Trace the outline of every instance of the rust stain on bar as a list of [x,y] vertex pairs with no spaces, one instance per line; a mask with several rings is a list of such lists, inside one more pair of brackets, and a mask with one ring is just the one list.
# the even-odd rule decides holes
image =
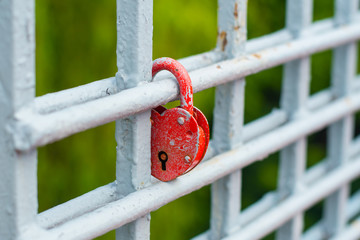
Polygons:
[[234,15],[235,19],[238,19],[238,4],[239,3],[235,2],[234,11]]
[[219,36],[220,38],[221,46],[221,50],[224,51],[226,47],[227,43],[227,33],[224,31],[222,31]]
[[261,57],[261,54],[256,53],[252,55],[258,59],[261,59],[262,55]]

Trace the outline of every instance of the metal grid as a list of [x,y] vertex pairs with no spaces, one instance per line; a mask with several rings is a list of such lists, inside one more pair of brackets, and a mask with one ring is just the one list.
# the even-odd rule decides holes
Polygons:
[[[219,1],[218,16],[219,37],[216,50],[180,60],[190,73],[195,93],[217,85],[213,137],[205,161],[194,170],[175,181],[167,183],[154,181],[150,176],[150,136],[149,109],[178,98],[177,84],[164,73],[162,81],[151,82],[152,40],[152,0],[138,1],[117,0],[117,58],[118,72],[114,78],[105,79],[82,86],[34,98],[35,77],[34,72],[34,0],[1,0],[0,5],[0,106],[0,164],[2,171],[0,185],[0,235],[2,239],[91,239],[116,228],[117,239],[150,239],[150,212],[180,197],[212,183],[211,229],[194,239],[260,239],[277,229],[276,239],[360,239],[360,227],[347,222],[360,214],[360,190],[349,197],[349,183],[360,176],[360,137],[353,139],[354,115],[360,108],[360,81],[356,75],[356,48],[360,33],[360,16],[358,12],[358,0],[335,0],[335,13],[332,19],[312,23],[312,0],[287,0],[286,29],[252,40],[246,41],[247,0]],[[116,181],[41,213],[37,213],[37,157],[36,148],[79,132],[116,120],[117,155]],[[285,63],[280,109],[243,126],[244,93],[245,77],[252,74]],[[281,151],[278,188],[240,213],[241,169],[277,151]],[[310,55],[334,47],[331,87],[309,97]],[[305,172],[307,135],[328,127],[328,157]],[[303,212],[325,198],[323,219],[303,234]]]

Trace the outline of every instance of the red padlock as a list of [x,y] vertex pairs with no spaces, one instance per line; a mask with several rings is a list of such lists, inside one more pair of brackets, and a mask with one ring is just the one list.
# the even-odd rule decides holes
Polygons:
[[206,118],[202,112],[193,106],[193,92],[191,80],[185,68],[180,63],[173,59],[169,58],[160,58],[153,61],[152,72],[153,78],[159,71],[164,70],[170,71],[176,78],[179,84],[180,92],[180,106],[172,109],[167,109],[162,106],[152,109],[151,116],[151,172],[153,176],[162,181],[170,181],[181,175],[190,171],[203,159],[207,149],[209,141],[209,126]]

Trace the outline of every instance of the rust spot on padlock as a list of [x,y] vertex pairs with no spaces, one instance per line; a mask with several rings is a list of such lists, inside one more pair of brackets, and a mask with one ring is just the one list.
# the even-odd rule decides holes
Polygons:
[[154,77],[160,70],[168,70],[175,76],[179,84],[180,92],[180,106],[172,109],[167,109],[162,106],[152,109],[151,118],[151,169],[152,175],[162,181],[170,181],[183,174],[188,172],[196,166],[203,158],[207,149],[209,141],[209,128],[207,120],[201,111],[193,106],[193,91],[190,77],[183,66],[175,60],[170,58],[161,58],[154,61],[152,72]]

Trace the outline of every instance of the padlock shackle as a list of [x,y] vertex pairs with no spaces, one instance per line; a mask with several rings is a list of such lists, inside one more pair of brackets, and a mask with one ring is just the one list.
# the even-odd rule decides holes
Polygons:
[[183,65],[182,65],[177,61],[171,58],[163,57],[164,58],[159,58],[153,61],[152,70],[152,77],[154,77],[159,71],[166,70],[170,72],[174,75],[177,80],[179,84],[180,94],[180,107],[186,110],[193,116],[193,94],[192,83],[189,75]]

